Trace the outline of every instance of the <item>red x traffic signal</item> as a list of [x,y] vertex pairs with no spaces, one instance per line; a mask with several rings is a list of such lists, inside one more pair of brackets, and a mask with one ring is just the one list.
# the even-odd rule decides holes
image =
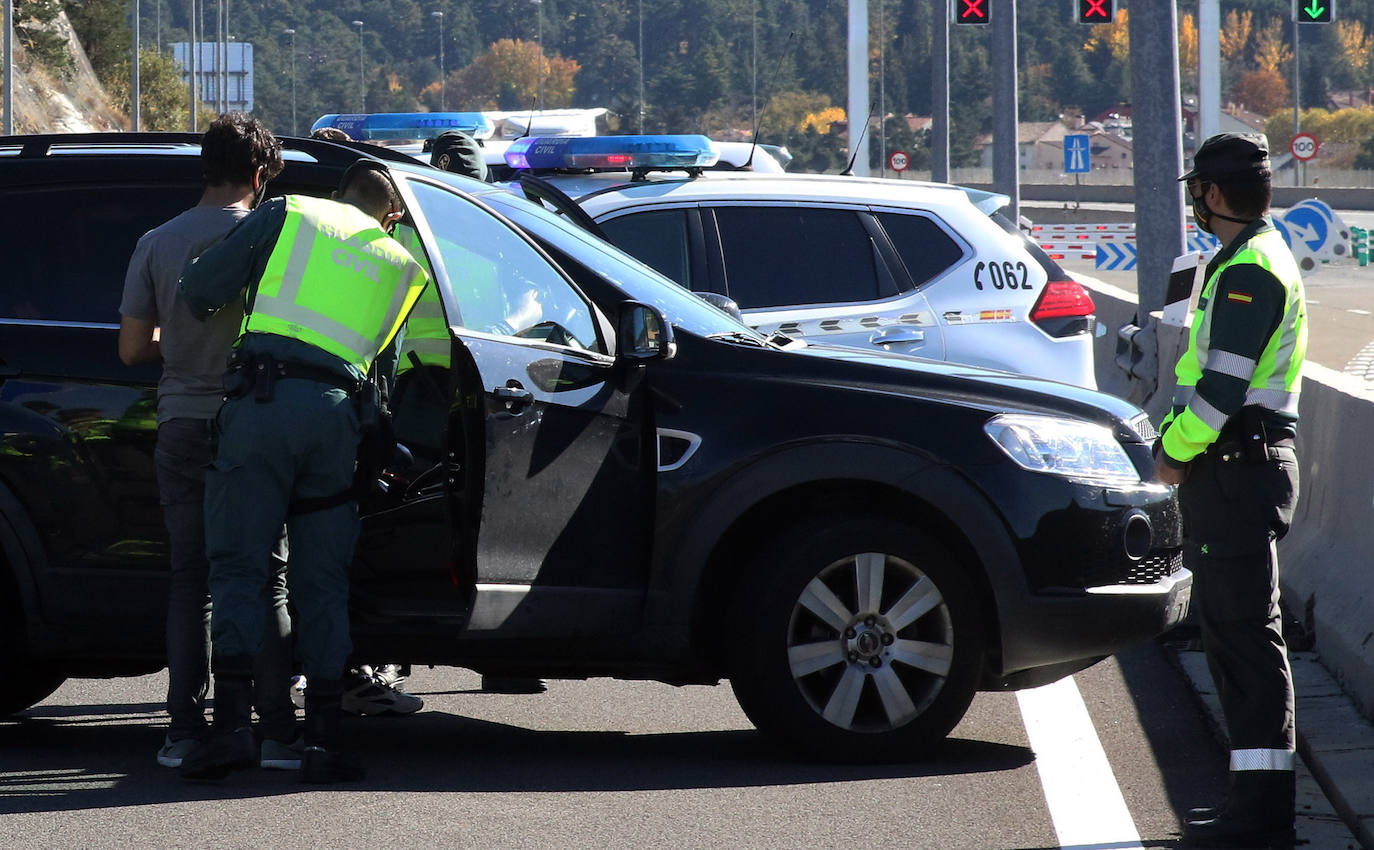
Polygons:
[[1078,23],[1095,25],[1112,23],[1114,20],[1115,0],[1075,0],[1077,15],[1076,19]]
[[956,0],[951,9],[956,24],[964,24],[985,25],[990,23],[990,5],[993,0]]

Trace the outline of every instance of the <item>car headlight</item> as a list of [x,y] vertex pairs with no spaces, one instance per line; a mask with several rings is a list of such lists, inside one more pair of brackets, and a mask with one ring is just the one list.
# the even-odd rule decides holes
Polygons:
[[985,432],[1015,463],[1027,470],[1047,473],[1092,484],[1113,485],[1138,485],[1141,479],[1134,465],[1115,436],[1111,428],[1085,421],[1038,415],[1001,414],[988,421],[984,426]]

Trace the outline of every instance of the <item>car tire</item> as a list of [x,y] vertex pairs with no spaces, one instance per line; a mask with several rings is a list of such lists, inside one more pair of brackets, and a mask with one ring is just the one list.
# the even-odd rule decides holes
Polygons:
[[889,518],[861,515],[838,517],[816,515],[777,537],[757,551],[732,610],[733,688],[743,710],[760,731],[788,749],[829,761],[870,763],[914,760],[947,736],[966,712],[979,681],[984,652],[982,617],[972,581],[954,556],[934,538],[914,527]]
[[0,563],[0,591],[7,599],[0,603],[0,651],[10,665],[11,674],[0,679],[0,716],[7,716],[29,708],[47,698],[65,682],[66,676],[48,669],[45,662],[33,658],[26,643],[23,613],[8,577],[3,573],[4,567]]

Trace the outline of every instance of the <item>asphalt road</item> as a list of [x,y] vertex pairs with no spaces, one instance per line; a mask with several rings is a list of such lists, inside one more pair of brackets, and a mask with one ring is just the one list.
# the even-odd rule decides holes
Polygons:
[[[728,686],[683,688],[608,680],[552,682],[546,695],[518,696],[478,694],[476,676],[464,670],[416,670],[409,688],[427,700],[426,710],[409,718],[358,718],[347,727],[371,768],[365,783],[322,789],[297,785],[292,774],[253,769],[219,785],[188,785],[153,760],[166,725],[159,708],[165,675],[106,681],[73,681],[19,719],[0,721],[0,847],[181,847],[784,848],[858,846],[925,848],[1058,848],[1064,834],[1104,836],[1096,842],[1063,844],[1076,847],[1176,847],[1178,826],[1174,811],[1211,800],[1223,781],[1224,757],[1206,729],[1194,695],[1162,649],[1151,644],[1073,676],[1091,722],[1072,732],[1058,759],[1072,758],[1079,738],[1100,740],[1110,771],[1105,782],[1074,766],[1066,789],[1039,774],[1052,753],[1033,750],[1017,694],[982,694],[943,748],[921,763],[879,766],[821,765],[796,761],[766,744],[737,709]],[[1122,843],[1078,801],[1115,784],[1142,843]]]

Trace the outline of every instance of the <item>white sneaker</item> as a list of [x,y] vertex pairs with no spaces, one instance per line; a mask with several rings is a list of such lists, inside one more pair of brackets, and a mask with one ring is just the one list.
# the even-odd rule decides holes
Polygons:
[[305,704],[305,692],[307,685],[307,678],[303,675],[297,675],[292,678],[290,689],[290,697],[291,701],[296,708],[304,709]]

